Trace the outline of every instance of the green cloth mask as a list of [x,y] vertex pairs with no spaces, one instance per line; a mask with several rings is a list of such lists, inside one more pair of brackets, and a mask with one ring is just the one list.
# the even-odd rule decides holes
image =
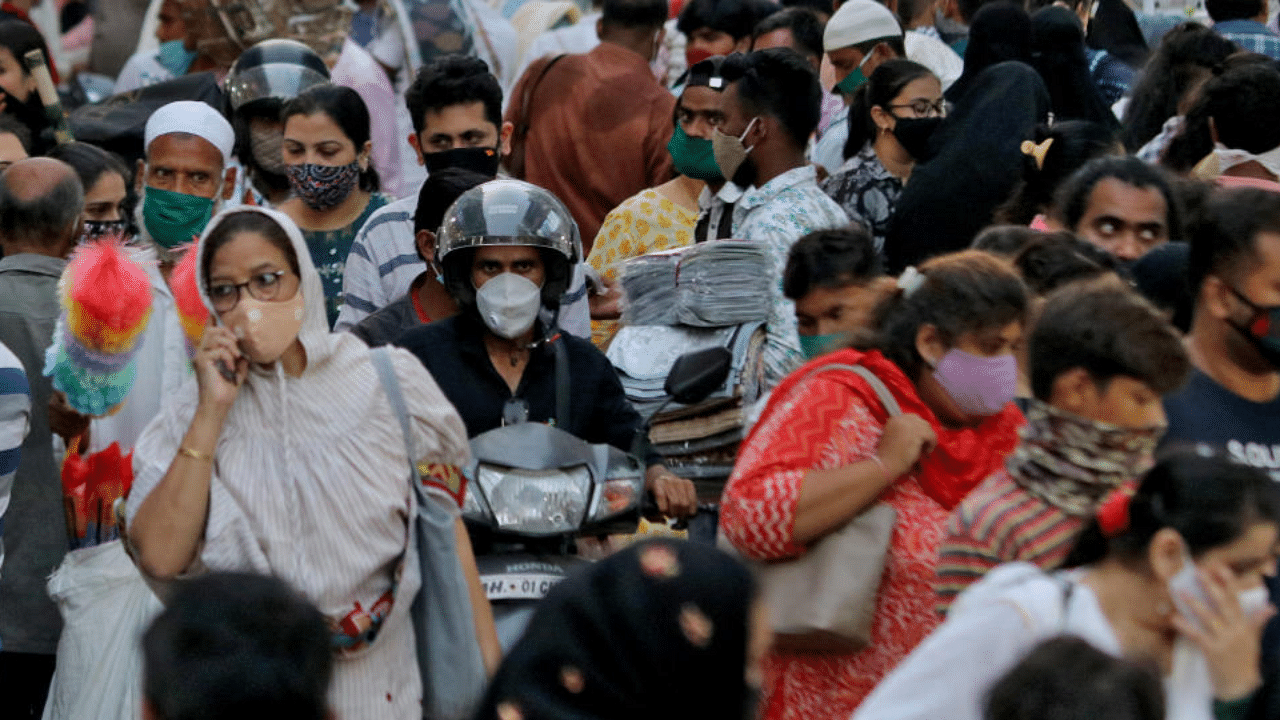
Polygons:
[[867,77],[863,72],[862,67],[871,56],[871,53],[867,53],[857,67],[852,71],[842,80],[834,86],[834,89],[847,96],[852,96],[856,89],[867,81]]
[[169,250],[181,244],[192,242],[199,237],[212,217],[214,204],[212,199],[147,186],[142,213],[146,230],[157,244]]
[[689,137],[677,121],[674,133],[667,146],[673,161],[674,169],[682,175],[695,179],[706,181],[719,181],[723,179],[719,168],[715,161],[712,141],[708,139]]
[[831,333],[822,335],[800,335],[799,340],[802,353],[808,361],[832,351],[838,347],[841,340],[846,337],[846,333]]

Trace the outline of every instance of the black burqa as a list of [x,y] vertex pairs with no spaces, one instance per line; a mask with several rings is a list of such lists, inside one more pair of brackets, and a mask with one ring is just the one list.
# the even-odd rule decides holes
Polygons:
[[983,5],[975,15],[970,27],[962,74],[945,93],[946,99],[954,104],[959,102],[981,72],[991,66],[1008,61],[1030,62],[1031,52],[1031,20],[1029,15],[1021,6],[1008,2],[997,2]]
[[1083,28],[1074,12],[1059,6],[1046,6],[1032,15],[1032,64],[1040,74],[1050,94],[1055,121],[1070,120],[1084,120],[1094,122],[1115,130],[1119,130],[1119,122],[1098,90],[1091,76],[1085,50]]
[[1145,64],[1150,51],[1134,11],[1122,0],[1100,0],[1089,25],[1087,40],[1089,47],[1107,51],[1135,70],[1141,70]]
[[954,112],[945,119],[930,143],[937,155],[915,167],[898,202],[884,247],[890,273],[895,274],[932,256],[967,248],[977,233],[991,223],[994,210],[1007,199],[1023,174],[1021,143],[1032,136],[1036,124],[1046,121],[1050,105],[1048,92],[1036,71],[1025,63],[1009,62],[992,66],[977,76],[972,86]]
[[756,705],[744,679],[751,603],[756,592],[749,570],[710,545],[658,539],[633,546],[588,567],[560,583],[538,606],[525,634],[504,659],[474,720],[740,720]]

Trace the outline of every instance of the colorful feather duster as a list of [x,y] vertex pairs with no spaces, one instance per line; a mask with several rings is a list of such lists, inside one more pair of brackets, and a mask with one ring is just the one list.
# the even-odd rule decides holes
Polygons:
[[74,253],[59,283],[61,313],[54,335],[54,341],[46,353],[45,374],[51,377],[54,388],[65,393],[70,405],[79,412],[93,416],[108,415],[125,399],[136,377],[136,355],[152,312],[152,292],[147,272],[129,256],[129,251],[120,240],[109,239],[84,243]]
[[169,282],[182,328],[186,337],[188,354],[192,358],[202,338],[209,317],[209,310],[202,300],[197,281],[197,256],[195,244],[189,244],[170,274]]

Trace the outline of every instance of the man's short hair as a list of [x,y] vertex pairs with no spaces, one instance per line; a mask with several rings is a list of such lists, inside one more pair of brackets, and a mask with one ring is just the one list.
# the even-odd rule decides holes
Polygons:
[[7,114],[0,114],[0,134],[10,134],[16,137],[26,153],[30,155],[32,151],[32,139],[31,130],[12,115]]
[[802,7],[791,7],[768,16],[757,24],[753,32],[753,38],[757,39],[763,35],[782,29],[789,30],[799,51],[804,57],[820,60],[823,54],[823,23],[813,11]]
[[447,107],[478,102],[483,104],[485,119],[500,129],[503,123],[502,116],[503,95],[501,86],[484,61],[470,56],[452,54],[438,57],[420,68],[414,81],[405,93],[405,102],[410,114],[415,134],[422,133],[426,111],[438,112]]
[[627,29],[658,29],[666,22],[669,9],[665,0],[603,0],[601,20],[603,26]]
[[736,54],[728,57],[722,66],[721,73],[727,83],[737,83],[738,96],[750,115],[767,115],[778,120],[798,147],[804,147],[817,126],[820,118],[821,89],[812,66],[797,53],[788,48],[771,48],[742,55]]
[[1232,20],[1243,19],[1253,19],[1261,15],[1265,8],[1265,0],[1205,0],[1205,8],[1211,19],[1216,23]]
[[1132,156],[1123,155],[1099,157],[1087,163],[1069,177],[1055,193],[1051,214],[1074,232],[1087,209],[1091,196],[1095,188],[1101,181],[1112,178],[1139,189],[1157,189],[1165,200],[1169,241],[1181,241],[1183,228],[1180,205],[1165,171]]
[[1255,188],[1216,189],[1191,224],[1190,241],[1189,273],[1192,289],[1198,295],[1206,276],[1213,275],[1231,284],[1238,283],[1258,259],[1257,246],[1259,233],[1280,233],[1280,194]]
[[790,249],[783,277],[783,293],[788,299],[799,300],[816,288],[839,288],[867,282],[884,274],[883,264],[872,237],[864,227],[855,224],[844,228],[815,231],[800,238]]
[[68,166],[66,176],[54,186],[48,193],[25,199],[20,198],[11,186],[7,170],[0,178],[0,235],[12,242],[41,247],[52,247],[68,240],[68,232],[79,217],[84,205],[84,190],[79,179],[72,169]]
[[1028,347],[1031,387],[1036,398],[1049,402],[1055,381],[1063,372],[1082,367],[1101,390],[1118,375],[1139,380],[1161,396],[1175,390],[1184,382],[1190,366],[1180,335],[1152,304],[1115,276],[1072,282],[1049,295],[1029,336]]
[[782,0],[779,4],[784,8],[790,8],[794,7],[805,8],[829,17],[835,12],[834,3],[830,0]]
[[180,583],[163,612],[153,622],[142,638],[144,665],[143,695],[159,720],[225,720],[229,718],[276,718],[282,720],[324,720],[328,711],[327,694],[333,663],[329,629],[321,612],[278,578],[247,573],[213,573]]
[[477,172],[460,168],[451,167],[431,174],[423,184],[418,196],[418,201],[414,216],[414,233],[424,230],[436,233],[442,224],[445,214],[449,208],[464,192],[493,179]]
[[1044,296],[1065,285],[1086,278],[1096,277],[1114,271],[1116,267],[1116,259],[1104,250],[1067,232],[1042,233],[1017,252],[1012,261],[1030,290],[1037,296]]
[[766,0],[690,0],[681,11],[677,23],[677,30],[687,36],[702,28],[707,28],[728,34],[736,41],[751,36],[752,31],[757,23],[777,8],[773,3]]

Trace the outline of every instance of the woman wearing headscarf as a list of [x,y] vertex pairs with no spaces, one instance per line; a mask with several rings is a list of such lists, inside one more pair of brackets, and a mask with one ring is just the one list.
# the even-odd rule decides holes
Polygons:
[[1022,175],[1022,142],[1031,136],[1036,125],[1048,117],[1049,97],[1042,80],[1030,66],[1017,62],[996,64],[979,74],[963,99],[939,127],[928,144],[934,157],[915,166],[911,179],[899,197],[884,247],[889,273],[896,273],[929,257],[968,247],[974,236],[990,223],[994,209],[1007,199]]
[[1085,49],[1083,28],[1078,17],[1069,9],[1052,4],[1037,11],[1031,17],[1032,64],[1040,74],[1049,91],[1055,120],[1087,120],[1118,130],[1119,122],[1100,92],[1091,75]]
[[[467,438],[461,419],[421,364],[406,351],[388,351],[410,418],[407,439],[365,345],[352,335],[328,333],[321,280],[296,224],[277,211],[248,207],[223,212],[212,220],[197,245],[196,283],[212,317],[193,361],[196,375],[145,430],[134,451],[135,480],[127,505],[129,536],[139,568],[147,575],[164,581],[206,570],[241,570],[278,575],[299,590],[329,617],[337,657],[329,700],[338,718],[416,720],[421,716],[421,687],[409,609],[420,584],[417,562],[406,562],[410,498],[409,461],[460,465],[468,459]],[[475,593],[479,583],[464,531],[459,533],[459,558]],[[486,641],[496,642],[486,604],[478,603],[476,623]]]
[[953,103],[959,103],[980,73],[987,68],[1002,62],[1010,61],[1031,62],[1031,20],[1026,10],[1020,5],[1009,2],[997,2],[983,5],[974,16],[969,31],[969,38],[964,57],[964,69],[962,75],[945,93],[947,100]]
[[748,570],[727,555],[710,546],[664,539],[638,544],[593,565],[557,586],[538,606],[527,631],[503,661],[474,720],[741,720],[754,715],[759,683],[759,662],[769,644],[770,632],[765,608],[755,601],[755,584]]

